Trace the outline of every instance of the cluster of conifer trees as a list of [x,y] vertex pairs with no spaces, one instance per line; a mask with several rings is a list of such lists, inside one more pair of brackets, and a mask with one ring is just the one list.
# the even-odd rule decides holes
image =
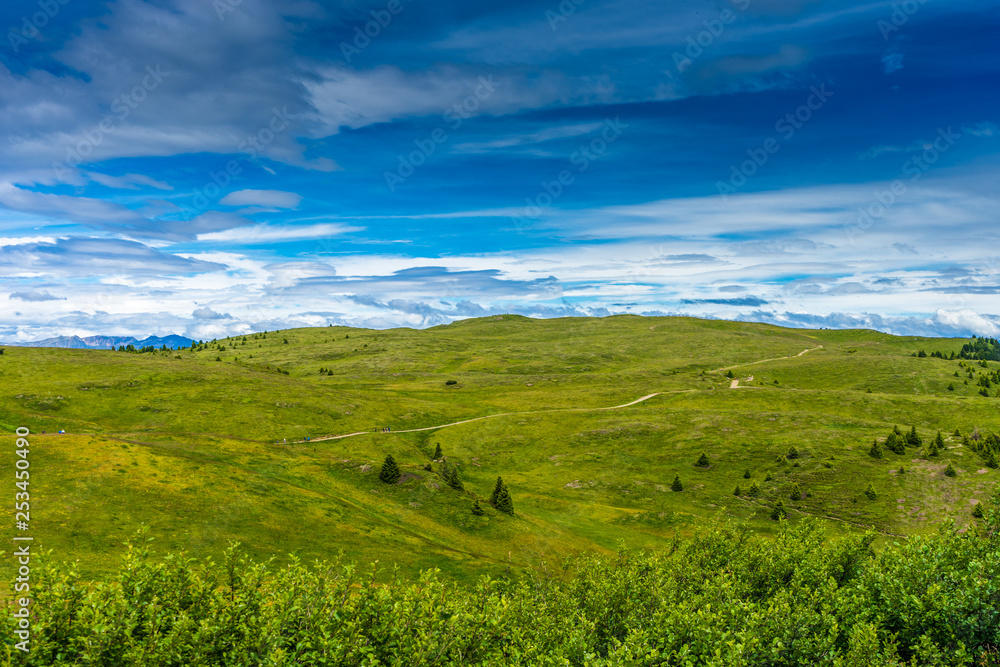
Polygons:
[[[458,491],[466,491],[459,474],[458,466],[448,462],[444,456],[440,444],[436,444],[433,460],[441,465],[440,476],[448,486]],[[499,475],[489,500],[489,504],[499,511],[510,515],[514,515],[513,500],[507,485]],[[379,479],[386,484],[396,484],[402,476],[399,466],[391,454],[387,454],[379,473]],[[478,497],[473,493],[472,513],[477,516],[481,516],[485,514]],[[424,470],[429,471],[434,470],[429,463],[424,466]]]

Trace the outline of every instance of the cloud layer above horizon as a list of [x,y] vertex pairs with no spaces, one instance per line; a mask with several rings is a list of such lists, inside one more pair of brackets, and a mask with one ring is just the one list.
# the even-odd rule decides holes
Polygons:
[[615,314],[679,314],[810,327],[863,327],[914,335],[1000,335],[1000,187],[1000,52],[995,47],[1000,7],[960,0],[947,3],[813,0],[596,0],[459,2],[204,0],[75,2],[13,2],[0,7],[0,307],[0,341],[19,342],[59,335],[182,335],[204,338],[294,326],[427,327],[461,318],[511,312],[538,317]]

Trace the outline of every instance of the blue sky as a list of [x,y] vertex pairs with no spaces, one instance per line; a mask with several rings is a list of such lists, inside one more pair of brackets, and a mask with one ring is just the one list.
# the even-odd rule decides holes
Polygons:
[[184,334],[198,339],[289,326],[430,326],[465,317],[512,312],[538,317],[623,313],[696,315],[814,327],[869,327],[900,334],[1000,335],[1000,187],[1000,3],[932,0],[897,2],[798,0],[479,2],[387,0],[332,3],[295,0],[17,1],[0,7],[0,341],[25,341],[61,334]]

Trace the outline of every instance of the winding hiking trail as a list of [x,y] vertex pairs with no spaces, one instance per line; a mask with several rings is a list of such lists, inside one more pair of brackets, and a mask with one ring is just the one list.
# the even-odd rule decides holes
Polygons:
[[[700,390],[694,389],[687,389],[652,393],[625,404],[607,407],[587,408],[556,408],[492,414],[440,425],[411,429],[393,431],[389,433],[409,433],[435,430],[469,423],[482,420],[508,416],[560,412],[583,411],[600,411],[617,410],[638,404],[659,395],[666,394],[695,392]],[[724,371],[739,367],[774,361],[800,357],[807,353],[825,347],[821,345],[817,347],[806,349],[796,355],[767,359],[716,369],[712,372]],[[336,440],[363,435],[378,433],[378,431],[363,431],[344,434],[311,438],[308,442],[313,442]],[[738,388],[739,379],[734,379],[729,387],[733,389]],[[304,439],[287,444],[298,444],[307,442]]]
[[809,352],[824,348],[823,344],[813,348],[808,348],[797,354],[783,357],[773,358],[744,363],[718,369],[714,369],[712,372],[724,371],[746,366],[775,361],[795,358],[800,357]]
[[[481,420],[507,416],[556,412],[579,411],[602,411],[622,409],[645,401],[656,396],[666,393],[681,393],[697,391],[698,390],[678,390],[666,392],[658,392],[647,395],[628,403],[616,406],[592,408],[557,408],[501,413],[477,417],[441,425],[411,429],[392,431],[390,433],[408,433],[433,430],[464,424]],[[310,442],[333,440],[374,433],[371,431],[365,431],[333,436],[325,436],[311,439]]]

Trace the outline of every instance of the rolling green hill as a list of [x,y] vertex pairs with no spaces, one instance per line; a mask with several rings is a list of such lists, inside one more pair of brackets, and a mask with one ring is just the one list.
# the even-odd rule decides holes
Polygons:
[[[217,554],[235,539],[256,557],[329,558],[342,550],[348,559],[396,563],[408,574],[433,566],[458,579],[528,567],[580,552],[610,553],[619,544],[653,548],[717,515],[742,519],[765,534],[775,531],[771,508],[781,500],[791,522],[817,516],[831,535],[873,528],[888,538],[930,532],[946,517],[968,526],[974,502],[985,500],[997,486],[998,473],[977,450],[1000,425],[996,383],[982,396],[982,379],[996,374],[999,363],[912,356],[921,351],[960,352],[967,340],[900,338],[869,331],[794,330],[759,324],[629,316],[536,320],[498,315],[422,330],[298,329],[213,341],[192,350],[146,353],[8,347],[0,358],[0,423],[12,444],[16,426],[30,427],[32,532],[60,560],[80,559],[83,575],[93,578],[115,567],[125,539],[146,523],[158,549]],[[885,440],[896,424],[906,433],[914,425],[924,444],[878,460],[868,455],[874,439]],[[485,502],[501,474],[513,494],[515,516],[499,513]],[[437,444],[459,472],[465,491],[449,488],[432,456]],[[388,452],[399,462],[404,477],[394,486],[378,481],[379,466]],[[12,446],[0,460],[0,479],[12,478]],[[935,458],[927,448],[940,431],[946,448]],[[470,513],[474,496],[484,500],[485,517]],[[490,417],[444,428],[405,432],[479,417]],[[711,465],[694,465],[704,451]],[[684,490],[670,490],[676,476]],[[943,474],[950,462],[958,475]]]

